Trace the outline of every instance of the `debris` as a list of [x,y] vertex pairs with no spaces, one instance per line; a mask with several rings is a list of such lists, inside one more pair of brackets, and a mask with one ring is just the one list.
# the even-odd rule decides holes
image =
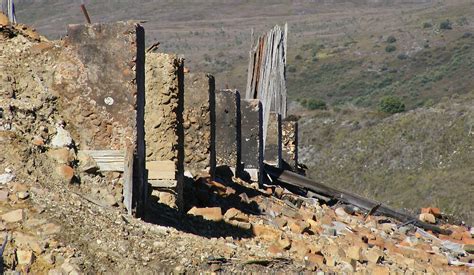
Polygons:
[[222,221],[223,219],[222,211],[220,207],[217,207],[201,208],[194,207],[188,211],[189,216],[190,215],[199,216],[206,220],[215,221]]
[[71,183],[71,182],[74,177],[74,169],[71,167],[67,165],[60,165],[56,167],[56,173],[63,181],[67,183]]
[[[352,194],[338,190],[310,180],[298,174],[271,166],[267,164],[264,164],[266,172],[276,179],[286,184],[293,185],[301,188],[305,188],[340,201],[346,203],[351,204],[368,211],[374,208],[378,203],[354,194]],[[377,209],[377,213],[389,217],[394,218],[402,222],[410,221],[414,219],[411,216],[394,210],[386,206],[381,206]],[[413,224],[419,227],[438,233],[450,235],[451,231],[442,229],[436,226],[420,221],[414,221]]]
[[22,191],[17,193],[17,197],[22,200],[27,199],[29,196],[29,192],[27,191]]
[[17,250],[16,253],[17,258],[19,266],[20,265],[31,265],[33,262],[34,258],[33,251],[29,250]]
[[0,174],[0,184],[6,184],[14,180],[15,179],[15,175],[10,171],[11,172],[7,172],[3,174]]
[[434,215],[429,213],[423,213],[419,215],[419,220],[424,222],[428,222],[429,223],[434,224],[436,223],[436,219]]
[[53,148],[70,147],[73,143],[72,137],[71,137],[70,133],[66,130],[61,125],[57,125],[56,128],[56,133],[54,137],[53,137],[51,141],[51,145]]
[[3,221],[4,221],[7,223],[13,223],[22,221],[24,217],[23,210],[24,209],[16,209],[18,210],[14,210],[2,215],[1,217]]

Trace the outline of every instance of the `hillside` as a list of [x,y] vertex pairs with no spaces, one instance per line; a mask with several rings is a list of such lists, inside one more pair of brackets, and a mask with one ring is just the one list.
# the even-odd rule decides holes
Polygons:
[[474,91],[466,95],[444,98],[442,102],[429,108],[420,108],[408,112],[387,117],[379,113],[348,108],[339,110],[317,111],[306,115],[301,121],[301,157],[303,162],[310,166],[310,177],[327,184],[341,187],[401,208],[415,209],[421,205],[430,205],[440,207],[446,212],[462,218],[472,224],[474,220],[474,205],[472,201],[472,193],[474,189],[474,171],[472,167],[474,163]]

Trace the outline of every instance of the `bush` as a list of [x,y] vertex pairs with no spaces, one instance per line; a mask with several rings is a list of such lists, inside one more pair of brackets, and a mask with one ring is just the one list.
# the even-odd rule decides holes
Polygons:
[[305,107],[310,110],[325,110],[327,109],[327,105],[323,100],[317,99],[303,99],[302,101],[301,99],[301,104]]
[[444,20],[446,21],[442,21],[439,26],[440,29],[443,30],[450,30],[452,29],[452,25],[450,21],[448,20]]
[[432,26],[433,25],[429,22],[424,22],[423,24],[423,28],[428,29],[426,28],[431,28]]
[[466,17],[462,16],[464,17],[462,17],[457,20],[458,25],[463,26],[468,25],[469,23]]
[[405,60],[409,58],[410,57],[406,54],[402,53],[398,55],[397,58],[401,60]]
[[402,100],[396,97],[392,96],[386,96],[381,99],[379,106],[380,111],[387,113],[392,114],[403,112],[405,111],[405,105],[402,101]]
[[396,51],[396,47],[393,45],[387,45],[385,49],[385,51],[389,53],[392,52]]
[[388,37],[386,41],[388,43],[394,43],[398,40],[393,36],[392,35],[388,36]]

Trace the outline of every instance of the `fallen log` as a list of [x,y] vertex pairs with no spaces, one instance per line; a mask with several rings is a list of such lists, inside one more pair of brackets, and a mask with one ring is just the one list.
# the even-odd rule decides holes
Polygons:
[[313,181],[298,174],[266,164],[264,164],[265,171],[273,178],[283,183],[305,189],[323,195],[323,196],[332,198],[347,204],[351,204],[367,211],[374,212],[371,214],[378,214],[398,220],[401,222],[413,221],[412,225],[440,234],[449,235],[453,232],[441,228],[421,221],[408,214],[397,211],[380,203],[363,197],[358,195],[338,190]]

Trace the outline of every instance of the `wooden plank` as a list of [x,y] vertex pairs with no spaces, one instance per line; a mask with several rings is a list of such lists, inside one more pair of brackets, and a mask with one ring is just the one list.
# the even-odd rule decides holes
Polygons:
[[173,188],[177,187],[177,181],[175,180],[159,180],[155,179],[153,180],[148,180],[149,184],[154,188]]
[[157,180],[159,179],[172,180],[176,179],[176,165],[174,161],[148,161],[150,162],[146,162],[146,168],[148,171],[148,176],[149,180]]
[[124,170],[125,152],[121,150],[82,150],[82,152],[90,156],[94,159],[98,166],[100,171],[105,172],[112,171],[123,172]]
[[126,208],[129,215],[133,214],[132,213],[133,191],[133,159],[134,161],[133,151],[134,151],[132,147],[129,147],[126,152],[124,165],[123,167],[124,173],[123,177],[124,181],[123,192],[124,202],[125,208]]

